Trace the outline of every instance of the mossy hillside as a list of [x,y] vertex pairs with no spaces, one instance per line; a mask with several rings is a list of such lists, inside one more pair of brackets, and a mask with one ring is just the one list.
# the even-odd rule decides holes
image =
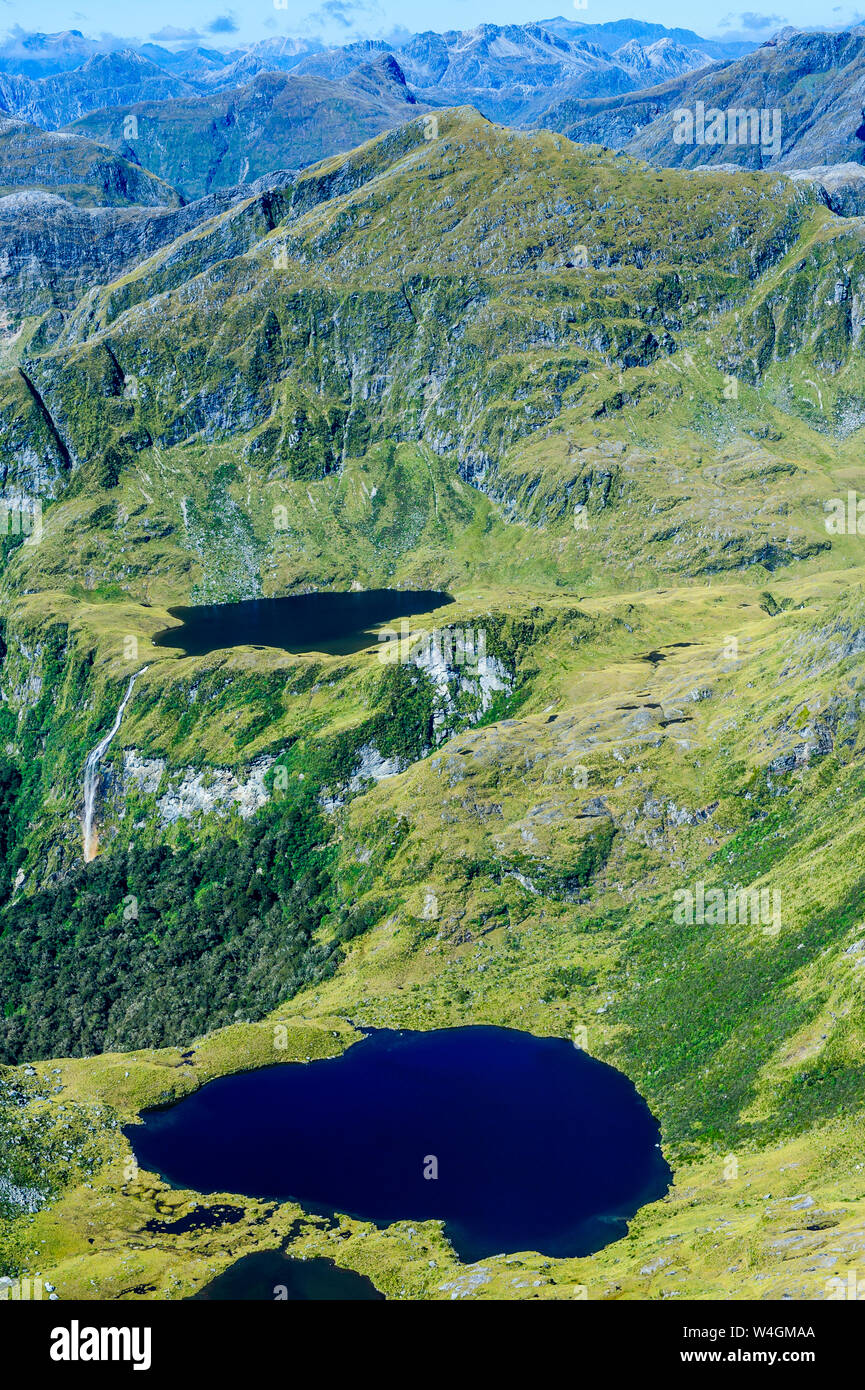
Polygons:
[[21,1210],[32,1211],[57,1198],[65,1189],[85,1183],[102,1164],[106,1140],[116,1123],[113,1109],[96,1104],[51,1105],[47,1096],[58,1097],[62,1089],[59,1069],[48,1070],[43,1077],[34,1077],[32,1069],[0,1072],[0,1151],[4,1180],[0,1196],[0,1275],[16,1275],[27,1244],[27,1235],[20,1220]]
[[[514,301],[526,294],[520,271],[538,271],[532,289],[535,302],[544,304],[546,274],[558,272],[553,282],[563,298],[587,279],[560,273],[573,268],[577,246],[585,245],[591,267],[616,270],[620,277],[604,281],[607,293],[627,293],[629,287],[666,285],[665,308],[682,307],[695,292],[693,281],[709,293],[764,272],[813,217],[824,218],[817,200],[783,180],[754,176],[682,177],[541,131],[528,135],[492,125],[467,107],[439,114],[439,136],[391,156],[387,136],[358,153],[353,164],[379,156],[373,175],[345,191],[337,183],[329,200],[281,228],[273,240],[286,247],[291,272],[295,264],[324,279],[353,280],[372,268],[387,283],[404,278],[404,267],[449,274],[461,265],[479,277],[515,271]],[[318,181],[323,165],[300,174],[294,201],[300,202],[304,188]],[[679,236],[683,218],[690,217],[694,241]],[[399,206],[392,209],[391,184],[401,183]],[[379,153],[389,160],[383,170]]]
[[[467,883],[460,866],[492,856],[508,827],[526,828],[520,804],[507,806],[502,827],[489,801],[490,766],[507,767],[508,752],[479,747],[481,732],[460,738],[450,769],[451,796],[414,790],[401,806],[410,827],[390,868],[391,883],[403,882],[407,911],[361,942],[348,966],[327,986],[323,1004],[332,1009],[341,990],[349,990],[351,1016],[372,1024],[394,1018],[406,1026],[440,1026],[455,1019],[494,1021],[562,1034],[587,1026],[590,1049],[626,1067],[661,1118],[668,1155],[688,1169],[715,1154],[719,1174],[727,1153],[752,1156],[787,1142],[816,1157],[815,1121],[855,1129],[851,1114],[862,1104],[861,1027],[856,943],[861,936],[861,825],[857,816],[861,710],[855,654],[839,656],[838,628],[848,616],[838,607],[830,617],[804,609],[768,623],[738,621],[746,656],[736,663],[684,653],[644,675],[629,702],[646,711],[657,701],[669,720],[659,741],[657,726],[597,750],[598,702],[585,711],[581,755],[590,769],[589,789],[606,800],[619,833],[585,904],[560,909],[527,893],[498,917],[495,875]],[[777,939],[753,923],[685,928],[672,921],[672,890],[701,878],[708,884],[768,885],[782,893],[782,928]],[[555,845],[542,838],[551,813],[568,806],[573,755],[559,746],[544,760],[542,730],[523,726],[510,734],[512,766],[524,767],[525,747],[545,771],[534,778],[533,855],[544,863],[553,862],[574,834],[572,818],[563,815]],[[818,706],[835,732],[835,749],[785,777],[768,768],[782,747],[812,734]],[[366,845],[382,800],[396,789],[383,787],[352,807],[352,840]],[[692,679],[701,695],[686,726],[675,716]],[[423,900],[430,890],[438,897],[438,918],[424,922]],[[681,810],[710,810],[706,818],[682,824]],[[832,829],[842,805],[846,809],[843,841]],[[428,846],[443,843],[444,873]],[[856,1182],[853,1145],[845,1172]],[[817,646],[821,660],[801,659]],[[432,762],[414,775],[432,776]]]
[[486,549],[507,556],[516,541],[488,501],[459,479],[458,473],[426,448],[382,443],[324,479],[292,479],[275,462],[262,478],[263,448],[249,460],[238,459],[229,446],[190,446],[143,452],[113,489],[91,488],[44,510],[42,543],[18,549],[8,569],[9,581],[17,590],[60,589],[82,600],[121,602],[126,596],[164,609],[182,602],[223,601],[326,587],[447,587],[466,583]]
[[485,582],[626,589],[684,574],[751,572],[758,584],[772,571],[797,562],[813,567],[825,551],[858,564],[857,540],[827,534],[825,505],[855,481],[857,440],[830,441],[808,426],[767,408],[757,393],[742,384],[737,401],[724,399],[724,380],[718,370],[693,360],[625,372],[612,409],[602,379],[589,375],[578,401],[529,441],[507,450],[487,488],[504,508],[501,513],[459,477],[457,467],[425,446],[381,444],[322,479],[292,478],[272,453],[273,439],[252,433],[246,461],[224,444],[143,450],[110,488],[89,486],[46,510],[41,545],[18,549],[11,575],[16,587],[67,588],[102,599],[129,594],[152,603],[232,599],[308,587],[401,584],[450,586],[476,578]]
[[[409,760],[433,745],[428,716],[402,709],[393,682],[411,673],[421,704],[429,705],[432,689],[425,676],[410,667],[383,665],[377,646],[348,657],[292,656],[274,649],[245,649],[196,658],[152,645],[153,635],[175,622],[167,610],[128,602],[121,593],[86,592],[75,598],[48,591],[21,599],[4,625],[4,758],[24,779],[12,818],[13,872],[23,871],[26,891],[79,860],[81,848],[82,777],[87,755],[110,725],[130,677],[137,672],[136,687],[121,730],[104,757],[100,820],[118,849],[132,841],[153,847],[174,833],[156,815],[156,793],[143,797],[123,782],[123,749],[166,761],[166,780],[187,770],[234,769],[240,777],[255,758],[291,752],[292,764],[337,792],[351,779],[361,746],[373,743],[383,755]],[[482,630],[489,655],[498,657],[520,686],[531,681],[538,668],[531,649],[539,633],[566,618],[573,605],[563,598],[545,612],[531,595],[481,589],[458,594],[458,601],[409,625],[416,639],[439,628]],[[455,707],[447,717],[451,728],[478,713]],[[337,750],[322,761],[318,747]]]
[[[70,478],[65,505],[40,553],[41,580],[78,570],[77,582],[162,597],[235,597],[284,588],[399,575],[393,557],[420,551],[403,571],[414,583],[434,571],[436,554],[455,554],[463,527],[481,523],[478,494],[459,493],[458,467],[498,499],[526,534],[484,526],[484,543],[470,559],[487,575],[524,582],[631,585],[632,578],[808,563],[827,542],[821,506],[839,488],[832,445],[741,381],[738,401],[725,398],[724,353],[703,341],[700,328],[734,319],[729,300],[746,301],[751,283],[782,283],[795,246],[834,244],[836,219],[791,186],[761,176],[665,175],[552,138],[508,135],[467,112],[446,117],[439,141],[425,141],[418,123],[300,177],[283,226],[266,235],[280,209],[252,202],[212,220],[95,297],[124,293],[132,279],[144,285],[142,304],[105,315],[91,297],[67,330],[66,347],[30,352],[7,436],[21,484],[34,488],[33,444],[50,463],[51,496]],[[706,233],[694,244],[655,235],[663,219],[696,221]],[[574,236],[594,249],[587,269],[566,260]],[[265,239],[238,259],[236,230]],[[421,449],[393,448],[393,434],[424,439]],[[634,326],[657,340],[632,353]],[[573,531],[573,508],[580,502],[589,529]],[[643,247],[633,207],[654,230]]]
[[75,205],[89,207],[163,206],[173,208],[181,204],[180,196],[171,186],[139,165],[109,151],[104,145],[82,138],[71,140],[63,135],[6,116],[0,140],[3,170],[0,198],[26,192],[48,193]]
[[[648,267],[669,266],[664,297],[668,308],[688,298],[676,269],[710,275],[713,258],[720,262],[721,282],[759,275],[778,258],[810,218],[818,225],[834,219],[808,189],[763,174],[704,174],[694,179],[540,131],[529,135],[493,125],[468,107],[437,112],[437,134],[430,140],[426,117],[418,117],[344,155],[333,156],[298,172],[291,186],[278,194],[273,207],[288,206],[278,236],[260,250],[269,258],[285,248],[282,266],[296,282],[300,270],[308,270],[316,283],[363,280],[372,269],[378,279],[397,284],[406,265],[415,273],[451,273],[456,265],[477,273],[527,270],[562,271],[579,245],[586,245],[593,268],[619,267],[625,274]],[[165,286],[150,279],[167,258],[163,250],[125,279],[143,286],[148,297]],[[117,315],[115,285],[97,290],[99,309],[91,324],[105,326]],[[201,270],[185,241],[169,253],[188,278]],[[678,233],[686,216],[698,235],[690,245]],[[532,201],[519,202],[523,189],[536,195]],[[400,207],[391,207],[398,184]],[[564,285],[580,283],[564,276]]]
[[[592,992],[615,1028],[627,1027],[616,1046],[685,1155],[700,1147],[703,1127],[721,1144],[768,1141],[806,1127],[814,1096],[801,1108],[798,1088],[817,1086],[821,1112],[836,1114],[859,1094],[861,1038],[846,991],[856,987],[855,950],[832,989],[818,983],[839,967],[859,925],[861,825],[848,814],[842,836],[831,831],[840,806],[858,805],[858,756],[862,730],[855,656],[830,658],[817,666],[789,656],[815,643],[814,613],[803,608],[763,621],[737,616],[742,657],[725,660],[723,633],[707,669],[707,650],[672,652],[653,669],[631,667],[631,690],[595,698],[583,719],[557,713],[553,726],[527,714],[510,732],[482,730],[460,737],[448,759],[433,759],[410,774],[419,782],[401,804],[408,829],[380,887],[401,884],[418,920],[388,934],[388,954],[405,958],[423,939],[425,953],[446,953],[450,941],[479,940],[502,926],[512,930],[541,911],[591,934],[593,946],[612,944],[629,981],[627,1001],[613,1008],[599,984]],[[672,889],[698,880],[711,884],[771,886],[781,892],[783,929],[776,939],[752,921],[715,931],[703,924],[687,929],[672,920]],[[602,822],[598,807],[579,817],[589,795],[602,797],[616,831],[605,862],[596,862],[585,903],[555,907],[547,874],[574,860],[582,835]],[[811,1080],[772,1060],[797,1054],[791,1039],[825,1028],[818,1071]],[[383,800],[395,811],[396,783],[353,804],[350,835],[363,847]],[[523,853],[518,869],[533,887],[510,892],[508,910],[499,918],[500,881],[517,844]],[[493,986],[487,974],[463,1002],[467,1017],[477,1017]],[[423,995],[383,1007],[406,1021],[424,1017]],[[563,1032],[588,1019],[567,1000],[553,1004]],[[810,752],[792,773],[772,769],[780,754],[797,747]],[[506,959],[478,948],[493,975],[512,981]],[[428,890],[438,897],[438,917],[424,924],[421,905]],[[588,786],[571,786],[576,758],[588,771]],[[359,1015],[371,1023],[380,1017],[378,1004]],[[338,980],[360,982],[361,966]],[[432,972],[433,991],[443,978],[441,966]],[[537,978],[539,942],[530,947]],[[829,1003],[841,990],[843,1013]],[[831,733],[831,754],[818,733]],[[698,974],[707,988],[694,991]]]
[[[182,1053],[176,1049],[123,1056],[103,1055],[97,1072],[88,1072],[83,1088],[76,1062],[45,1064],[28,1070],[4,1068],[0,1077],[0,1102],[4,1107],[4,1169],[35,1193],[36,1214],[24,1218],[11,1202],[0,1209],[0,1255],[5,1273],[19,1273],[23,1247],[31,1240],[44,1258],[46,1245],[62,1250],[84,1298],[94,1296],[90,1272],[97,1269],[104,1278],[105,1261],[93,1258],[94,1205],[121,1229],[125,1225],[173,1215],[178,1204],[163,1183],[150,1188],[137,1174],[120,1126],[135,1120],[139,1108],[177,1098],[229,1069],[291,1059],[306,1060],[333,1055],[355,1039],[340,1019],[300,1028],[283,1026],[278,1036],[279,1052],[274,1053],[274,1028],[239,1025],[212,1034],[203,1045]],[[118,1281],[131,1257],[125,1252],[114,1262]],[[51,1281],[47,1272],[33,1268],[33,1272]],[[38,1233],[44,1222],[49,1236]],[[232,1247],[221,1241],[224,1254]]]
[[[185,248],[217,236],[207,224],[170,257],[186,265],[189,278],[165,295],[152,284],[161,332],[142,305],[94,323],[92,308],[73,328],[65,348],[30,355],[27,367],[73,461],[94,483],[112,488],[140,452],[200,433],[207,440],[248,435],[241,449],[253,462],[307,481],[339,469],[381,437],[421,438],[476,477],[569,407],[614,417],[631,395],[614,381],[621,370],[660,362],[783,256],[791,243],[829,215],[794,187],[749,175],[745,184],[718,176],[659,176],[635,163],[583,151],[550,137],[509,136],[466,112],[444,118],[441,139],[393,151],[382,169],[384,141],[335,169],[310,171],[291,192],[297,209],[248,256],[219,261],[204,272]],[[679,219],[704,228],[689,252],[671,230]],[[593,249],[588,268],[569,261],[573,239]],[[306,184],[315,185],[311,208],[301,212]],[[130,399],[123,381],[136,380],[138,394]],[[671,236],[656,235],[667,219]]]
[[[859,308],[864,267],[862,230],[858,220],[835,218],[811,229],[753,291],[735,319],[725,325],[721,345],[726,359],[751,382],[767,377],[768,393],[786,413],[803,417],[819,429],[844,437],[861,425],[854,407],[862,387],[858,348],[861,331]],[[793,389],[784,392],[782,384],[786,377]]]
[[[622,375],[615,412],[597,404],[601,390],[586,391],[581,404],[563,412],[555,426],[505,454],[490,489],[512,519],[535,532],[536,543],[556,553],[559,570],[582,588],[628,589],[639,583],[661,585],[679,577],[748,572],[757,583],[779,569],[799,563],[811,567],[837,545],[825,527],[824,501],[842,486],[839,450],[803,431],[797,436],[789,427],[769,439],[767,425],[758,426],[743,389],[738,403],[725,401],[721,373],[672,360],[656,371],[634,370]],[[699,396],[716,406],[697,420],[693,400]],[[838,551],[858,563],[857,551],[841,546]],[[586,416],[599,422],[592,430],[585,427]]]
[[[434,691],[424,672],[409,664],[381,664],[375,648],[353,658],[274,658],[272,671],[251,670],[243,657],[154,662],[140,673],[123,739],[139,758],[163,758],[163,775],[145,793],[126,772],[121,743],[104,758],[97,825],[100,853],[94,864],[80,866],[83,747],[70,783],[52,759],[31,758],[26,786],[10,786],[14,812],[7,878],[16,890],[2,918],[0,983],[4,1059],[95,1052],[118,1046],[157,1045],[244,1017],[259,1017],[282,997],[334,972],[346,941],[374,921],[370,903],[358,903],[336,873],[335,828],[322,809],[337,810],[357,787],[364,754],[405,766],[427,755],[448,732],[478,718],[477,700],[458,700],[436,724]],[[573,610],[562,603],[560,617],[524,606],[510,613],[481,615],[490,655],[523,687],[536,675],[534,646],[557,625],[573,622]],[[57,731],[80,711],[58,641],[37,671],[28,670],[40,694],[35,710],[26,705],[27,687],[20,688],[23,734],[6,748],[12,773],[43,705],[54,707]],[[254,757],[269,754],[269,803],[252,819],[206,796],[216,771],[205,757],[213,747],[243,775]],[[199,810],[176,815],[164,808],[173,784],[197,771]],[[119,661],[101,668],[94,684],[104,697]],[[22,819],[19,810],[33,803],[34,787],[42,794],[41,813]],[[52,970],[34,975],[27,962],[50,957]],[[119,689],[128,687],[128,662]]]

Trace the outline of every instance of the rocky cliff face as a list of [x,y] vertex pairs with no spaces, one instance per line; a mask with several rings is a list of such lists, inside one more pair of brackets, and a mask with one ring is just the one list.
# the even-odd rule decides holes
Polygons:
[[[225,256],[239,254],[276,225],[288,205],[283,192],[292,186],[293,175],[278,171],[246,185],[224,189],[181,208],[178,195],[154,178],[153,185],[168,207],[82,207],[49,192],[21,192],[0,197],[0,221],[4,248],[0,262],[0,290],[9,328],[15,329],[24,317],[49,311],[41,331],[50,338],[61,327],[63,311],[70,309],[93,281],[112,280],[175,242],[181,255],[189,254],[181,239],[206,222],[210,224],[207,235],[194,243],[201,268]],[[166,288],[170,282],[172,257],[167,257],[159,270]],[[110,169],[113,156],[103,150],[103,162]],[[118,159],[121,170],[136,168]],[[135,170],[144,181],[152,177]]]
[[122,767],[116,792],[119,802],[118,815],[124,815],[127,790],[132,789],[141,797],[154,797],[155,813],[161,825],[172,825],[181,820],[190,820],[203,816],[226,816],[234,812],[245,821],[268,802],[270,794],[265,779],[274,762],[272,755],[256,759],[247,768],[239,771],[223,768],[188,768],[169,771],[165,759],[142,757],[135,748],[124,750]]
[[835,214],[845,217],[859,217],[865,214],[865,166],[848,162],[836,165],[826,165],[790,172],[795,180],[814,186]]

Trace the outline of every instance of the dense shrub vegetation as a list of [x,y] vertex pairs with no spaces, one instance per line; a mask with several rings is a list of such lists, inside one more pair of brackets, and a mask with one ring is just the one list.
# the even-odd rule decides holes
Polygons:
[[239,1018],[258,1018],[305,983],[334,969],[332,946],[314,943],[314,934],[328,906],[327,850],[316,848],[325,827],[309,798],[303,803],[277,804],[233,836],[224,835],[177,853],[165,846],[103,855],[61,884],[5,910],[0,938],[0,1059],[10,1062],[23,1058],[89,1054],[105,1050],[174,1044]]
[[31,757],[29,780],[14,764],[0,760],[0,903],[7,902],[0,914],[0,1062],[177,1044],[236,1020],[259,1018],[308,983],[334,972],[341,943],[369,928],[377,913],[340,900],[331,871],[334,851],[326,846],[332,832],[318,802],[322,787],[345,789],[361,744],[372,741],[384,755],[411,762],[431,746],[433,693],[426,678],[413,668],[394,667],[377,677],[370,692],[372,708],[365,723],[328,740],[292,745],[283,761],[288,783],[252,821],[201,840],[183,840],[181,845],[111,850],[32,896],[8,902],[18,862],[17,842],[31,782],[38,786],[40,759]]

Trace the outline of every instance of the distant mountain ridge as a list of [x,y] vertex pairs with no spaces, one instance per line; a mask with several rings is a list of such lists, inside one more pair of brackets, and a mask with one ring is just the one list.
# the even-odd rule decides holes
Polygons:
[[[547,110],[539,123],[580,142],[597,142],[626,151],[658,165],[691,168],[721,164],[738,167],[796,169],[865,163],[865,26],[840,32],[784,30],[751,53],[704,71],[688,73],[644,91],[601,100],[564,100]],[[740,139],[740,121],[736,120],[735,138],[719,128],[700,139],[695,125],[693,139],[676,126],[675,111],[701,112],[703,128],[714,112],[764,112],[766,120],[778,121],[778,140]]]
[[730,41],[718,39],[706,39],[692,30],[680,28],[669,28],[661,24],[642,20],[625,19],[589,24],[558,17],[550,20],[539,21],[540,27],[561,37],[581,37],[595,44],[605,52],[613,52],[634,40],[649,45],[664,39],[689,47],[697,47],[712,59],[723,60],[736,58],[758,46],[746,41]]
[[[85,37],[80,30],[71,29],[54,34],[14,32],[0,40],[0,71],[37,78],[75,69],[93,56],[120,50],[137,51],[160,67],[197,79],[209,72],[227,69],[244,60],[266,59],[273,64],[271,70],[290,70],[291,65],[317,53],[351,52],[364,46],[399,53],[401,47],[378,39],[355,40],[342,47],[327,47],[318,40],[283,35],[226,50],[189,41],[173,49],[152,41],[138,43],[131,39],[107,36],[96,39]],[[746,42],[706,39],[689,29],[671,28],[642,20],[626,19],[593,24],[557,17],[517,27],[538,27],[561,39],[590,42],[608,54],[635,39],[646,46],[665,38],[687,47],[696,47],[713,59],[732,59],[757,46]],[[471,34],[473,30],[448,32]],[[232,73],[229,80],[234,81],[237,73]]]
[[117,46],[106,41],[87,38],[78,30],[68,30],[56,34],[30,33],[12,33],[0,42],[0,72],[30,77],[35,79],[75,69],[97,54],[110,51]]
[[79,120],[72,130],[104,145],[131,162],[145,167],[178,189],[186,200],[197,199],[215,190],[260,178],[275,169],[297,169],[361,143],[430,109],[408,90],[400,67],[388,53],[375,63],[356,68],[342,83],[317,76],[264,72],[242,87],[173,100],[145,102],[99,110]]
[[176,99],[195,95],[198,89],[183,78],[168,73],[138,53],[130,50],[92,56],[76,69],[35,79],[0,72],[0,100],[5,110],[16,117],[47,129],[65,125],[96,109],[147,100]]
[[657,120],[637,133],[628,146],[632,152],[659,164],[693,167],[716,161],[756,167],[800,168],[849,161],[861,163],[865,157],[865,143],[862,136],[865,102],[865,26],[838,33],[787,30],[732,64],[685,83],[681,107],[689,107],[702,100],[705,109],[755,108],[780,112],[780,142],[778,150],[765,149],[761,143],[713,145],[676,143],[670,119]]
[[243,48],[220,50],[193,44],[173,50],[158,43],[88,39],[75,29],[54,35],[16,33],[0,43],[0,104],[13,116],[47,128],[61,127],[101,109],[148,101],[179,100],[244,86],[266,71],[343,81],[355,70],[389,53],[420,101],[435,105],[474,105],[489,117],[515,124],[532,124],[556,101],[621,94],[738,55],[743,45],[704,39],[687,29],[670,30],[636,20],[585,26],[559,17],[548,22],[517,25],[480,24],[471,29],[416,33],[402,45],[370,38],[327,49],[320,42],[286,36],[269,38]]
[[723,46],[683,30],[674,32],[634,22],[633,29],[651,30],[651,39],[645,42],[629,31],[624,42],[596,43],[595,34],[607,26],[584,26],[561,19],[554,22],[513,25],[480,24],[469,30],[427,31],[413,35],[405,44],[396,47],[383,40],[363,40],[338,48],[301,51],[276,39],[252,46],[239,60],[202,78],[208,86],[221,87],[249,80],[258,71],[275,70],[340,78],[378,53],[391,52],[418,98],[437,105],[472,104],[493,119],[524,125],[536,119],[554,100],[576,95],[596,96],[633,90],[662,78],[704,66],[728,56]]

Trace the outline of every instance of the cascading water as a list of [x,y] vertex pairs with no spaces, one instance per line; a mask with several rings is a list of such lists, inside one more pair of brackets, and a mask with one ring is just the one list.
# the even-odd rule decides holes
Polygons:
[[83,819],[84,859],[87,863],[95,857],[98,847],[98,837],[95,830],[95,814],[97,793],[99,782],[98,769],[104,754],[118,730],[124,713],[131,696],[136,679],[147,670],[147,665],[131,676],[125,693],[118,708],[114,721],[110,729],[89,754],[86,760],[84,772],[84,814]]

